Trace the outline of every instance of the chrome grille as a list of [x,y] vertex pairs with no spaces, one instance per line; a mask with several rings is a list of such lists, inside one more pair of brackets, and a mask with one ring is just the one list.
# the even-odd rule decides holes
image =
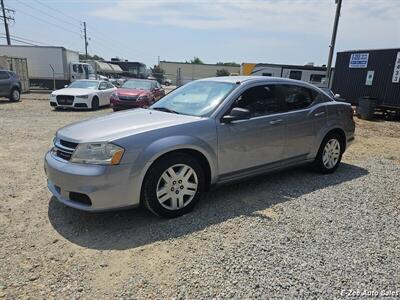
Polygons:
[[138,97],[139,96],[119,96],[120,101],[121,100],[128,101],[136,101]]
[[57,95],[56,100],[57,98],[57,103],[60,105],[72,105],[72,104],[74,100],[74,96],[64,95]]
[[73,142],[65,141],[67,140],[56,139],[54,145],[53,152],[56,156],[68,161],[69,161],[78,144]]

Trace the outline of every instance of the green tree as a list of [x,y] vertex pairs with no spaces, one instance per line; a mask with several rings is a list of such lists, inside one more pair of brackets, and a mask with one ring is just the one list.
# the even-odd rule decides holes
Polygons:
[[191,61],[190,59],[190,63],[195,64],[204,64],[204,62],[198,57],[194,57]]
[[[102,57],[97,55],[93,55],[93,56],[88,54],[87,60],[96,60],[103,61],[106,60]],[[79,60],[82,61],[86,60],[86,55],[84,54],[79,54]]]
[[239,64],[235,62],[224,62],[226,63],[222,62],[217,62],[216,65],[226,66],[239,67],[240,67],[240,64]]
[[228,70],[224,69],[220,69],[216,71],[216,75],[217,77],[224,76],[229,76],[230,74],[230,72]]
[[158,65],[154,65],[154,66],[151,70],[153,77],[155,77],[158,82],[161,83],[162,83],[164,78],[165,70],[163,69]]

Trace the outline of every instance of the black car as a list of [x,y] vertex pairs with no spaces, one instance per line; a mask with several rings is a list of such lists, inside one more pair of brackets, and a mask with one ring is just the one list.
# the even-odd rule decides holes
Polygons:
[[0,97],[7,97],[12,101],[18,101],[20,100],[21,88],[21,83],[19,78],[18,75],[11,71],[5,70],[0,70]]

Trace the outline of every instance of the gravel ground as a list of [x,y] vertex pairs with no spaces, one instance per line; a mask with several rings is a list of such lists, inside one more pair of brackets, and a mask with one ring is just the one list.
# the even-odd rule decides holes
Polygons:
[[94,112],[53,112],[46,101],[26,100],[19,103],[0,102],[0,196],[0,298],[11,299],[92,299],[235,298],[343,298],[351,292],[400,291],[400,274],[398,266],[400,259],[400,184],[400,123],[357,121],[357,141],[345,155],[343,164],[335,174],[322,176],[303,169],[296,169],[261,177],[238,184],[222,187],[207,194],[193,213],[174,220],[159,219],[142,209],[110,213],[92,214],[76,211],[56,202],[47,191],[43,169],[43,155],[50,146],[56,129],[71,122],[112,112],[109,108]]

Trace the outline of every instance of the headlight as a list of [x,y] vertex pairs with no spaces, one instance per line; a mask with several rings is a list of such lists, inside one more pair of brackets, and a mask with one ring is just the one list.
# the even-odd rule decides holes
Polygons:
[[52,98],[57,96],[53,93],[51,93],[50,97]]
[[79,144],[76,148],[70,160],[71,162],[78,163],[94,164],[111,165],[117,165],[121,160],[124,152],[123,148],[113,144],[104,142],[98,143],[87,143]]
[[138,99],[140,101],[149,99],[148,98],[148,96],[146,95],[141,95],[143,96],[139,96]]
[[86,99],[90,96],[88,95],[79,95],[75,97],[78,98]]

